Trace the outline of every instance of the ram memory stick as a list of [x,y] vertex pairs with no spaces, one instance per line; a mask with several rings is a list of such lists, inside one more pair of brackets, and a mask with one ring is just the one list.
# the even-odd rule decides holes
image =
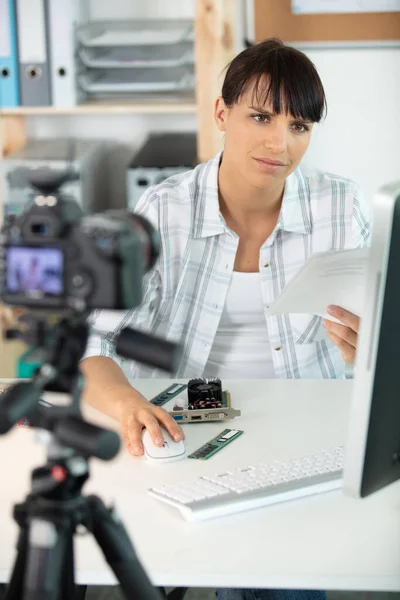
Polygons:
[[202,446],[194,452],[187,457],[197,459],[206,460],[208,459],[234,440],[238,438],[243,432],[243,430],[239,430],[225,429],[217,436]]
[[162,406],[181,393],[188,388],[186,384],[174,383],[151,399],[149,402],[157,406]]

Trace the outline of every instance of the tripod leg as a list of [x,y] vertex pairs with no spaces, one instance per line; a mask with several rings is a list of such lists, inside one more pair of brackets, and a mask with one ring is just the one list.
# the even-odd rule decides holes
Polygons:
[[138,600],[162,600],[162,597],[157,589],[153,587],[142,567],[135,553],[133,546],[121,521],[109,511],[100,498],[90,495],[87,500],[91,522],[85,524],[93,534],[101,549],[107,561],[117,578],[127,599],[134,598]]
[[74,553],[73,538],[71,533],[66,542],[67,546],[65,552],[65,558],[63,566],[61,582],[59,584],[61,591],[60,596],[60,600],[84,600],[86,595],[87,586],[83,585],[79,586],[74,583]]
[[71,555],[72,532],[69,526],[59,525],[43,519],[34,518],[30,521],[29,534],[29,547],[27,555],[23,600],[55,600],[61,597],[74,599],[73,575],[71,573],[71,566],[67,570],[68,577],[63,574],[63,566]]
[[5,600],[18,600],[23,597],[23,585],[25,568],[27,555],[28,537],[28,528],[24,525],[20,530],[17,546],[17,556],[9,583],[6,589]]

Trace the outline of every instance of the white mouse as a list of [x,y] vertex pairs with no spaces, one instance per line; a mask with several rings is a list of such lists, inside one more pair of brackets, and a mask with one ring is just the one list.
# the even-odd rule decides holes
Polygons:
[[156,446],[152,440],[147,428],[143,430],[142,439],[144,449],[144,453],[147,459],[157,463],[165,463],[179,460],[185,456],[185,446],[183,441],[176,442],[165,429],[162,428],[162,433],[164,440],[163,446]]

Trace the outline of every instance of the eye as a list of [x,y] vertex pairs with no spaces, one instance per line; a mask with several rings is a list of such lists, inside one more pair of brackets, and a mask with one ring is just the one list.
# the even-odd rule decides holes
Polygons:
[[292,125],[292,127],[296,132],[301,133],[309,131],[309,127],[306,124],[302,123],[296,123]]
[[252,115],[252,117],[257,123],[265,123],[269,122],[270,118],[268,115],[258,114]]

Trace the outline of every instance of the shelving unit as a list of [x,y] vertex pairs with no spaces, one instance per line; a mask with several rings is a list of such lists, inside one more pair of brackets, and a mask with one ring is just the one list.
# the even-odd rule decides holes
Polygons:
[[213,121],[213,103],[220,91],[221,73],[228,62],[233,58],[235,51],[236,2],[232,0],[195,0],[195,27],[196,97],[177,101],[165,101],[153,97],[120,102],[114,101],[93,101],[89,103],[65,108],[45,107],[23,107],[0,109],[0,158],[25,143],[24,124],[24,117],[39,116],[114,114],[198,114],[198,153],[199,161],[207,160],[220,148],[221,140]]
[[72,107],[55,108],[47,107],[20,107],[3,109],[1,112],[1,117],[6,117],[15,115],[28,116],[34,116],[80,115],[103,114],[195,114],[198,109],[194,98],[192,101],[176,101],[169,103],[152,99],[138,101],[130,100],[123,103],[114,101],[96,101]]
[[[197,132],[198,158],[199,162],[207,160],[221,148],[221,136],[214,123],[213,111],[215,98],[220,94],[221,75],[225,66],[235,55],[235,31],[237,20],[237,3],[233,0],[195,0],[195,28],[196,97],[179,101],[169,102],[151,98],[120,102],[110,101],[98,101],[67,108],[41,107],[21,107],[10,109],[0,109],[0,159],[25,145],[26,141],[26,118],[37,116],[60,116],[64,115],[77,116],[93,115],[164,114],[196,114],[198,125]],[[22,353],[23,345],[18,342],[5,342],[0,338],[0,377],[11,377],[15,375],[14,367],[17,357]],[[3,184],[0,170],[0,222],[2,222]]]

